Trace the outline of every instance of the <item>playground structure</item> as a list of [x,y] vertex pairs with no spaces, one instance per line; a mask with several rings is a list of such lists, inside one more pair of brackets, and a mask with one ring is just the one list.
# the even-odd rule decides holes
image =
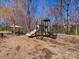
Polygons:
[[43,39],[43,37],[50,37],[54,39],[58,38],[57,37],[57,34],[56,33],[52,33],[50,29],[50,19],[43,19],[45,20],[41,20],[41,25],[40,23],[37,27],[36,25],[36,29],[35,29],[29,33],[25,34],[29,37],[36,37],[38,39]]
[[[39,26],[37,23],[35,26],[36,28],[32,31],[28,32],[30,33],[25,33],[21,30],[23,29],[22,26],[16,25],[12,24],[14,25],[8,26],[8,30],[7,27],[6,27],[5,31],[8,31],[12,33],[12,34],[19,35],[25,35],[25,34],[29,37],[36,37],[38,39],[43,39],[43,37],[50,37],[54,39],[58,38],[57,37],[57,34],[56,33],[52,33],[51,29],[49,28],[51,27],[50,24],[51,24],[50,19],[43,19],[45,20],[41,20]],[[1,31],[1,35],[2,37],[4,33],[5,34],[4,30],[2,33]],[[8,32],[6,32],[6,33],[7,33]]]
[[12,24],[14,25],[9,26],[12,32],[17,35],[24,35],[26,33],[23,33],[22,28],[23,30],[22,26],[16,25]]

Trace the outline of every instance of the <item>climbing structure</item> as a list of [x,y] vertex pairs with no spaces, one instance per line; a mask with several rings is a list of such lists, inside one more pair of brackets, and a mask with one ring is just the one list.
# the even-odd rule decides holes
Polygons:
[[[36,38],[43,39],[43,37],[47,36],[46,37],[54,36],[52,32],[51,34],[49,23],[50,25],[50,19],[43,19],[45,20],[41,20],[41,24],[39,25],[39,29],[37,29],[36,36]],[[57,35],[56,36],[57,38]]]

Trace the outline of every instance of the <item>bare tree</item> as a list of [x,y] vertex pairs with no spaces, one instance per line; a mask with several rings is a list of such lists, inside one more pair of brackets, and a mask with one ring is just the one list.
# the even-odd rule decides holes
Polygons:
[[75,8],[74,13],[74,17],[75,23],[75,27],[76,31],[75,29],[75,34],[79,34],[77,33],[78,31],[78,26],[77,28],[78,24],[78,15],[79,11],[78,4],[77,4],[79,1],[78,0],[74,0],[74,6],[75,6],[74,10]]

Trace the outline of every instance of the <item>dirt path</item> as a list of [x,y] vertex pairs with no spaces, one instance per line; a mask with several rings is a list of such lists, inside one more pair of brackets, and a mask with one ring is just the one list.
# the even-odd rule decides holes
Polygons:
[[59,39],[54,40],[50,38],[44,38],[43,40],[39,40],[34,38],[29,38],[26,36],[22,36],[18,37],[20,36],[16,36],[8,39],[3,39],[5,40],[1,41],[0,46],[0,59],[79,59],[79,48],[77,47],[79,47],[78,43],[76,44],[70,43],[67,41],[68,42],[63,41],[58,38]]

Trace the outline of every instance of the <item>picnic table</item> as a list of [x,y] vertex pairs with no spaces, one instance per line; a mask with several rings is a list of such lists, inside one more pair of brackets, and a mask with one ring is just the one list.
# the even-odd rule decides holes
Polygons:
[[8,31],[0,31],[0,37],[4,37],[4,34],[9,34],[13,32]]

